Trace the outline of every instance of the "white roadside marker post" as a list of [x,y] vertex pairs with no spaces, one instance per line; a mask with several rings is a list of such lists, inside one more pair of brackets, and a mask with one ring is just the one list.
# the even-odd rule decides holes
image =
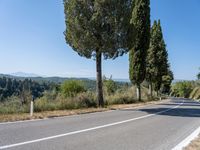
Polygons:
[[30,108],[30,115],[32,118],[33,115],[34,107],[33,103],[34,105],[34,96],[32,96],[32,98]]

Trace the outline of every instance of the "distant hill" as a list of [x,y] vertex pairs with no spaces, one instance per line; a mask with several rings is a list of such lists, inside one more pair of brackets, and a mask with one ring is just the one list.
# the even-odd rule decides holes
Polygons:
[[90,80],[92,79],[84,78],[75,78],[59,77],[48,77],[32,76],[27,76],[28,74],[23,73],[23,76],[19,76],[21,73],[17,75],[0,74],[0,77],[4,77],[11,78],[18,80],[21,80],[30,79],[37,82],[48,82],[61,83],[65,81],[66,80],[76,79],[77,80]]
[[[15,72],[17,73],[5,74],[0,74],[0,77],[6,77],[15,79],[20,80],[24,80],[28,78],[29,79],[39,82],[45,81],[46,82],[50,82],[61,83],[66,80],[76,79],[77,80],[90,80],[94,81],[97,79],[95,78],[77,78],[61,77],[56,77],[58,76],[52,77],[43,77],[33,73]],[[130,82],[130,80],[128,79],[113,79],[114,81],[119,82]]]
[[186,81],[191,81],[189,80],[178,79],[174,79],[172,83],[174,83]]
[[39,77],[39,75],[32,73],[16,72],[15,73],[11,73],[10,75],[20,77]]

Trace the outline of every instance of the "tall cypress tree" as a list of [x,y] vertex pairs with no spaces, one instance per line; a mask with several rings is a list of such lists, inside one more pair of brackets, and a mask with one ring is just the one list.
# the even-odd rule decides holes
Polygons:
[[162,81],[163,77],[163,76],[168,75],[169,67],[168,58],[168,54],[166,49],[166,45],[164,41],[160,20],[158,20],[157,31],[158,36],[158,40],[159,40],[157,44],[158,44],[158,49],[156,57],[157,57],[157,69],[158,71],[156,75],[155,86],[155,91],[158,93],[161,87],[163,80]]
[[132,23],[136,32],[136,36],[130,51],[129,54],[129,77],[131,82],[136,85],[137,89],[137,99],[140,100],[141,100],[141,84],[145,78],[146,66],[146,58],[147,50],[149,46],[150,30],[150,0],[135,0],[134,3],[134,8],[132,14],[131,25]]
[[169,80],[168,83],[172,81],[173,79],[173,74],[170,70],[170,66],[168,60],[168,54],[166,49],[166,45],[164,41],[161,24],[159,19],[157,23],[157,21],[154,21],[154,23],[151,29],[150,48],[149,46],[148,52],[147,59],[146,78],[149,83],[150,95],[152,96],[152,85],[154,85],[154,89],[158,94],[158,92],[160,89],[163,82],[167,83],[166,82],[166,79]]
[[158,71],[157,62],[157,57],[156,57],[158,49],[158,43],[159,41],[157,31],[157,21],[154,21],[153,25],[151,29],[150,44],[149,48],[147,52],[146,67],[146,80],[148,81],[149,85],[149,93],[152,98],[153,84],[154,82],[155,84],[156,77],[155,77]]
[[65,10],[64,9],[66,27],[65,36],[66,42],[81,56],[88,58],[95,58],[96,62],[97,82],[97,98],[99,106],[104,106],[103,94],[102,87],[102,56],[106,59],[113,59],[119,56],[121,56],[129,50],[128,46],[129,44],[129,34],[134,32],[129,32],[129,28],[132,5],[132,0],[64,0],[64,4]]

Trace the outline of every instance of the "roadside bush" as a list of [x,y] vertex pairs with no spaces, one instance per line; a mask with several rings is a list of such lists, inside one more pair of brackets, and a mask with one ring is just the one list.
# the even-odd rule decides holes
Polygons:
[[62,94],[66,97],[73,97],[77,95],[79,93],[85,92],[86,91],[84,87],[83,82],[76,80],[69,80],[65,81],[61,86],[61,88]]
[[105,79],[104,78],[103,84],[105,93],[108,95],[114,94],[117,89],[117,83],[116,85],[115,81],[112,80],[112,78],[108,79],[109,80]]
[[18,113],[22,113],[29,112],[29,106],[28,104],[24,105],[22,105],[21,101],[18,97],[12,96],[8,98],[7,98],[5,102],[0,103],[0,114],[7,114]]
[[126,88],[119,90],[116,91],[115,94],[111,95],[107,95],[105,98],[106,102],[106,105],[119,104],[128,104],[137,102],[135,95],[135,88],[134,86],[130,88]]
[[80,93],[73,97],[66,97],[63,95],[62,94],[58,94],[55,100],[50,100],[45,97],[40,98],[35,101],[35,109],[34,109],[36,112],[45,111],[61,110],[72,109],[87,108],[92,107],[96,107],[97,105],[95,98],[95,93],[91,92],[83,92],[85,93]]
[[63,110],[64,109],[76,109],[83,108],[96,107],[97,105],[95,98],[96,99],[95,93],[91,92],[83,92],[85,93],[80,93],[75,97],[64,97],[61,95],[58,96],[56,102],[57,100],[59,104],[59,108]]
[[54,101],[56,100],[50,100],[48,99],[44,96],[40,98],[36,100],[35,99],[34,106],[34,111],[37,112],[46,111],[50,111],[57,110],[58,106],[58,104]]
[[178,82],[172,85],[172,90],[171,95],[173,96],[180,97],[189,98],[190,94],[194,88],[194,84],[193,86],[192,82],[186,81],[182,82]]

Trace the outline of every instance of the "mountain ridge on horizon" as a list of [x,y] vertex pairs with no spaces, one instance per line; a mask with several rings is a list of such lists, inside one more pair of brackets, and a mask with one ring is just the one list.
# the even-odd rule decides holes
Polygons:
[[[20,72],[8,73],[9,74],[0,73],[0,77],[4,77],[2,76],[13,78],[24,79],[29,78],[34,80],[34,78],[37,82],[37,80],[42,81],[40,80],[49,81],[53,80],[53,82],[57,82],[57,80],[61,81],[62,82],[65,80],[74,79],[91,80],[96,80],[96,78],[94,77],[70,77],[54,76],[44,76],[33,73],[28,73],[22,72],[18,71]],[[130,80],[129,79],[117,78],[113,78],[114,81],[121,82],[130,82]],[[189,81],[191,80],[178,79],[174,79],[173,83],[175,83],[181,81]]]

